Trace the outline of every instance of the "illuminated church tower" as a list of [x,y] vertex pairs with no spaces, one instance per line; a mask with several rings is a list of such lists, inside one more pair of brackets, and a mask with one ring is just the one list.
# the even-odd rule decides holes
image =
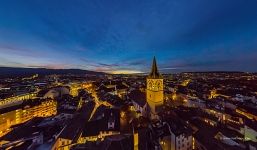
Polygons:
[[159,111],[160,111],[163,104],[163,78],[161,74],[158,71],[157,65],[155,57],[154,57],[151,71],[148,77],[147,78],[147,85],[146,96],[148,105],[150,109],[149,110],[150,115],[149,113],[151,119],[158,119],[158,115],[157,115]]

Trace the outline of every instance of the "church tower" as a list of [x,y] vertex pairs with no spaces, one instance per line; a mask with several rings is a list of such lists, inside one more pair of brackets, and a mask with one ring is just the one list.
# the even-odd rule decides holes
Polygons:
[[152,68],[150,73],[148,77],[147,78],[147,83],[146,96],[148,105],[150,109],[149,110],[150,115],[149,113],[151,119],[158,119],[158,115],[157,115],[160,111],[163,104],[163,78],[161,74],[160,74],[158,70],[156,61],[155,56],[153,59]]

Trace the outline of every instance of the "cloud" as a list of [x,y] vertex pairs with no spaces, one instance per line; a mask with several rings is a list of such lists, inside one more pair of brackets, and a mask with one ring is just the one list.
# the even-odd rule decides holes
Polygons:
[[91,70],[99,72],[104,72],[109,73],[113,71],[114,70],[110,68],[100,67],[96,67]]
[[81,61],[88,63],[91,61],[85,58],[80,58]]
[[88,65],[96,67],[108,67],[109,68],[114,67],[118,67],[121,66],[117,63],[110,63],[112,64],[97,62],[97,61],[84,58],[80,58],[80,60],[84,62]]
[[144,73],[142,71],[134,70],[116,70],[109,73],[116,74],[133,74]]
[[0,52],[5,53],[10,53],[12,54],[25,56],[32,57],[38,57],[43,55],[43,53],[39,52],[36,51],[28,48],[20,47],[12,45],[6,44],[5,45],[1,44],[0,47]]
[[16,62],[7,58],[2,57],[0,56],[1,63],[0,66],[3,67],[24,67],[26,66],[22,63],[18,62]]
[[111,64],[101,63],[97,63],[97,65],[107,67],[117,67],[121,65],[118,64]]
[[54,69],[71,69],[72,66],[69,64],[46,64],[44,65],[27,65],[27,67],[34,68],[39,68]]
[[144,59],[139,59],[135,60],[130,60],[126,62],[125,61],[125,65],[130,66],[141,66],[147,64],[147,61]]

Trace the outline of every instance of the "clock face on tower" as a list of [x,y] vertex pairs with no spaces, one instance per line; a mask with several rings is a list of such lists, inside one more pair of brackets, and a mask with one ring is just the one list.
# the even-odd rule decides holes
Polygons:
[[152,80],[148,80],[147,87],[148,89],[152,89],[153,85],[153,84]]
[[158,80],[157,82],[156,80],[156,86],[159,91],[162,87],[162,81]]
[[163,90],[163,83],[162,79],[148,79],[147,84],[147,89],[155,91],[158,91]]

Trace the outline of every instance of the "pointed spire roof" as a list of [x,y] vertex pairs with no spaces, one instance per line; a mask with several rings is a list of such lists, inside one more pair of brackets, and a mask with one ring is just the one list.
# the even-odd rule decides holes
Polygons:
[[158,70],[158,69],[155,56],[154,56],[153,60],[152,67],[151,71],[149,75],[149,78],[161,78],[162,77]]

